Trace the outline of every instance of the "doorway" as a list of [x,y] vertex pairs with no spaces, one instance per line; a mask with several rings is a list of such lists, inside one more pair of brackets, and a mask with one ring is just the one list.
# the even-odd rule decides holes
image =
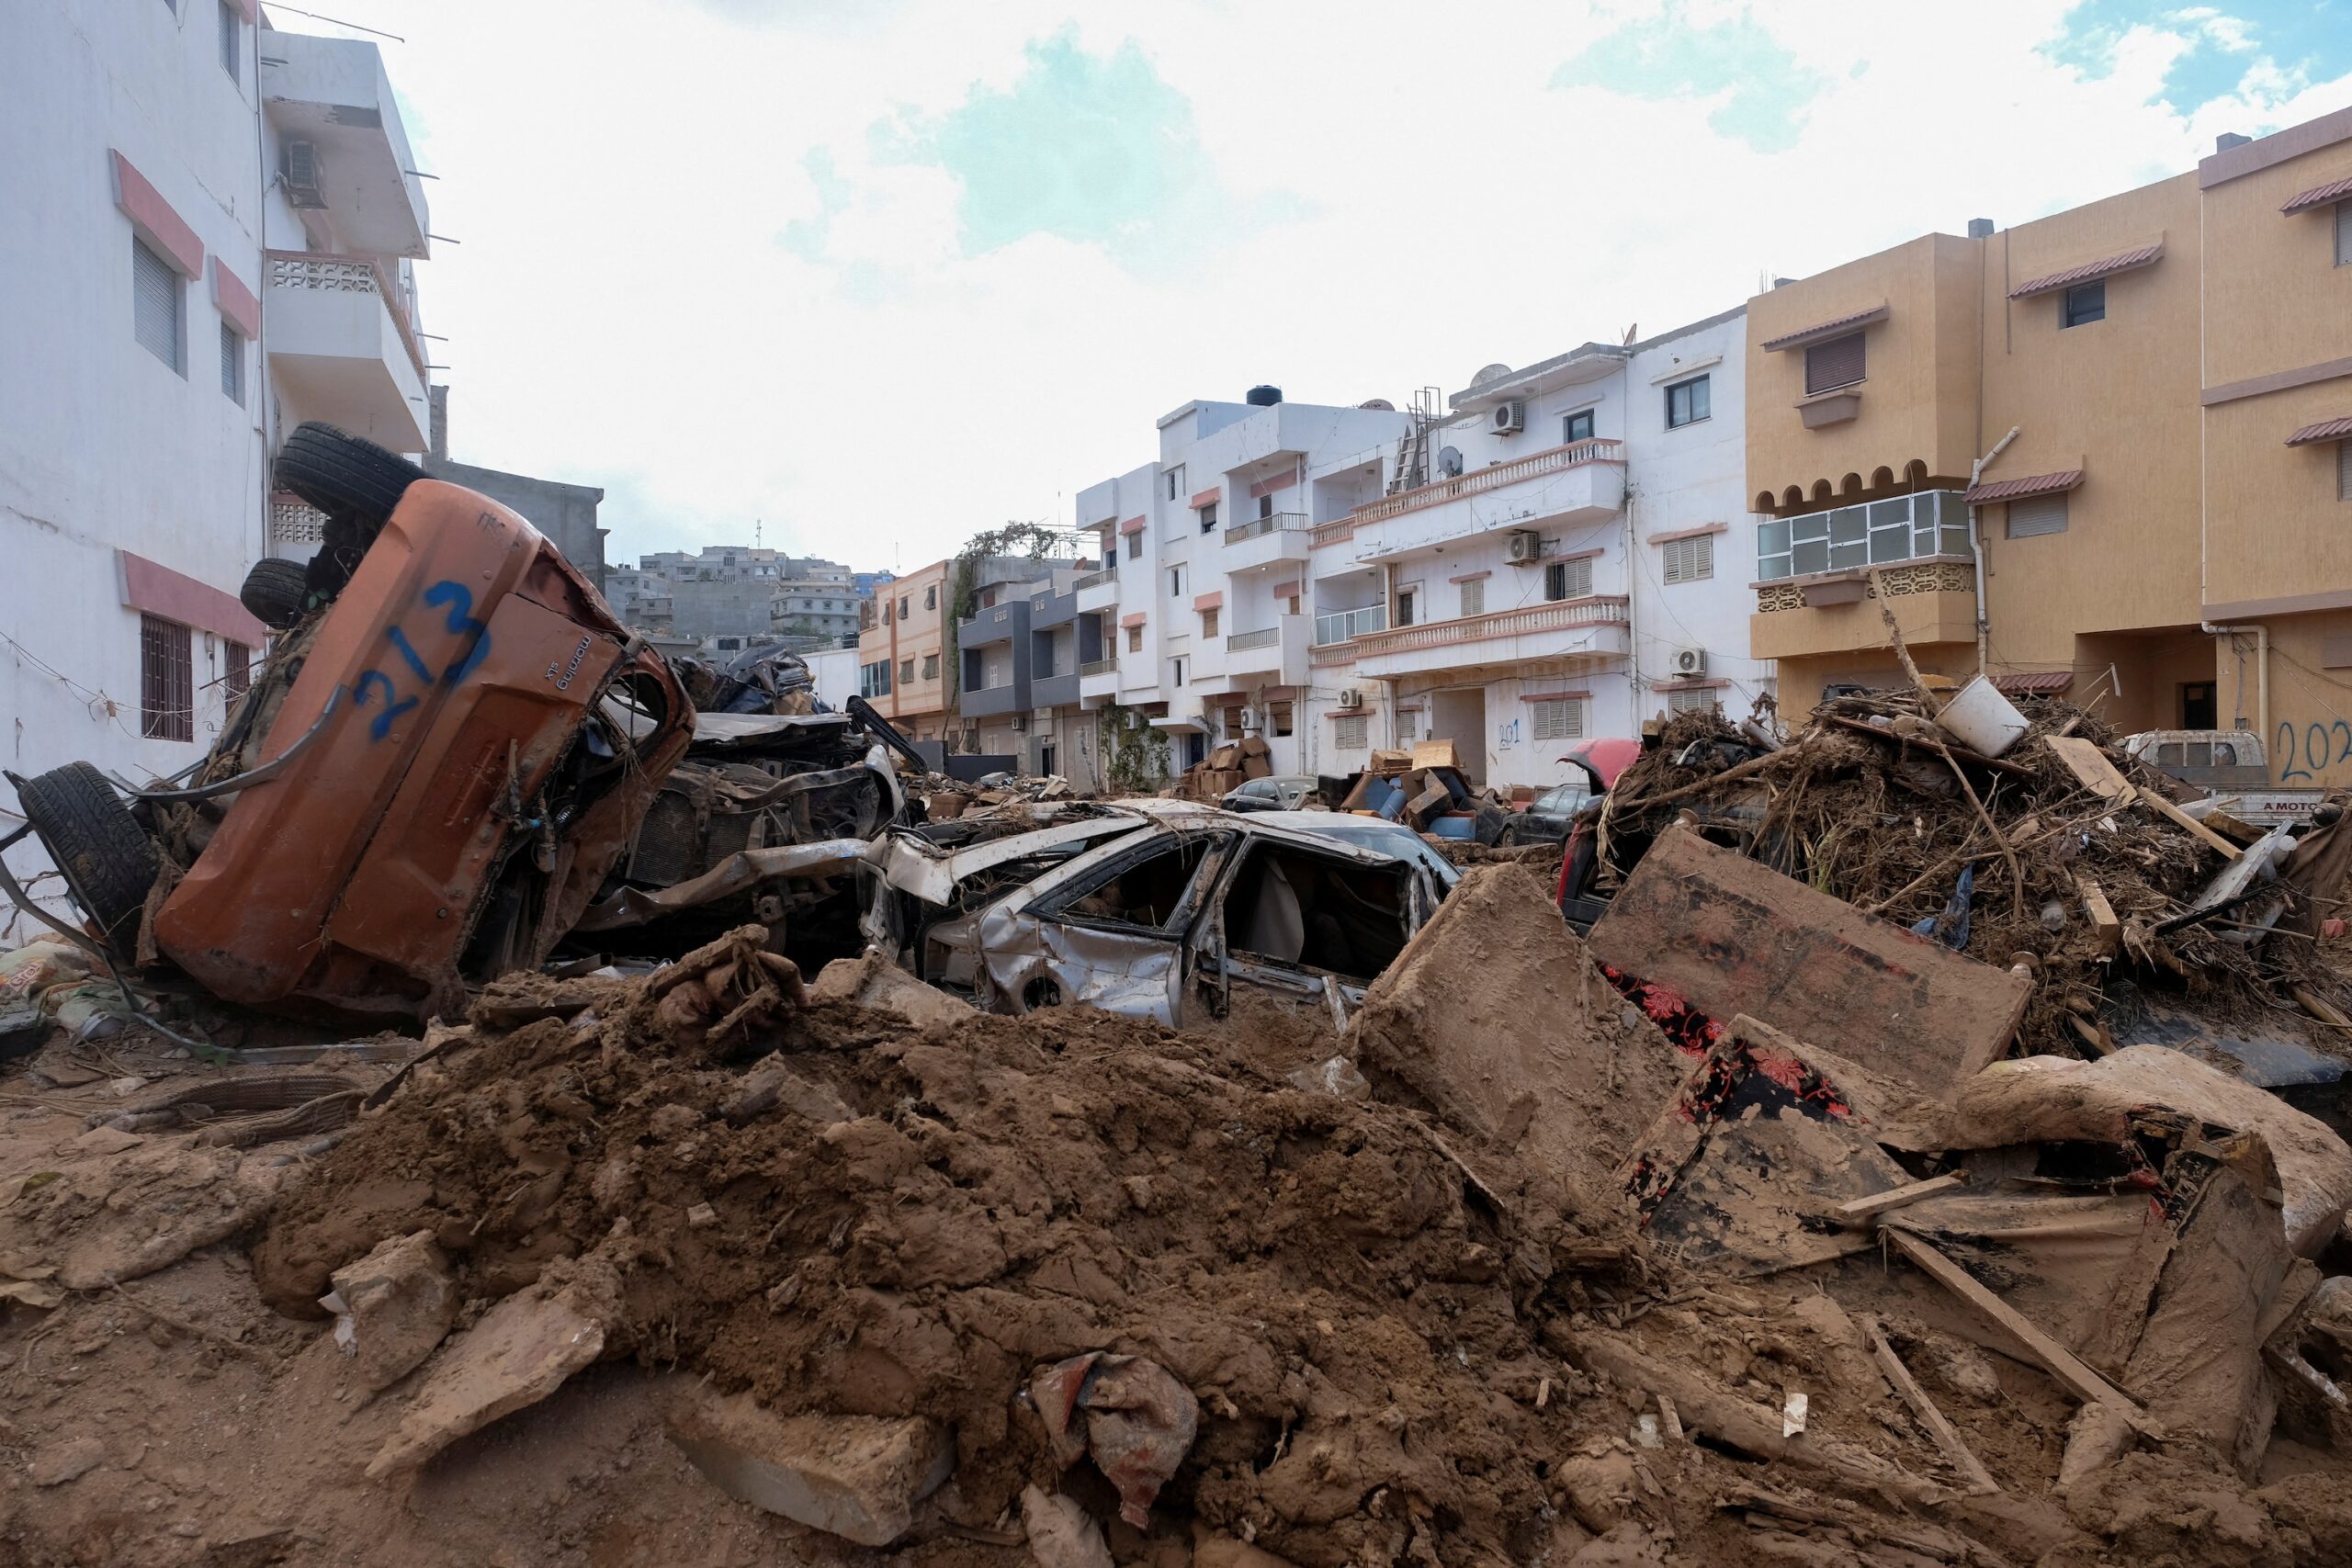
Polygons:
[[2188,729],[2211,730],[2217,728],[2218,706],[2216,682],[2184,682],[2180,687],[2180,728]]
[[1483,687],[1432,692],[1429,700],[1429,739],[1453,740],[1465,782],[1482,787],[1487,781],[1487,740],[1486,692]]

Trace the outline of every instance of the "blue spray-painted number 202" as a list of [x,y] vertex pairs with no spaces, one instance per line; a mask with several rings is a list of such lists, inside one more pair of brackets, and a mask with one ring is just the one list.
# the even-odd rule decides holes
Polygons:
[[[458,639],[449,651],[456,655],[438,678],[441,682],[454,686],[478,667],[491,647],[486,625],[469,615],[473,603],[470,590],[456,581],[445,580],[430,585],[420,597],[425,607],[446,611],[442,628]],[[366,707],[373,692],[379,696],[382,710],[373,716],[368,729],[371,742],[386,739],[398,716],[421,705],[421,694],[401,695],[399,684],[382,671],[372,669],[361,673],[355,686],[354,705]],[[388,627],[385,637],[405,669],[427,688],[436,682],[431,667],[401,626]]]

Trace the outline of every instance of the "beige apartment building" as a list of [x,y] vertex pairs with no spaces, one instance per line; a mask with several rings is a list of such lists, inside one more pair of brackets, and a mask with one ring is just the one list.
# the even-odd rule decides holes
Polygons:
[[874,596],[862,604],[859,637],[860,693],[911,740],[944,740],[950,722],[947,677],[944,668],[949,562],[937,561],[876,587]]
[[1979,220],[1965,238],[1935,233],[1763,293],[1748,306],[1747,471],[1754,519],[1752,656],[1778,660],[1781,702],[1798,713],[1838,684],[1882,685],[1899,678],[1888,620],[1923,671],[1961,678],[1981,668],[2011,693],[2064,693],[2122,728],[2215,728],[2259,730],[2281,782],[2352,783],[2352,109],[2255,141],[2233,137],[2192,172],[2003,231]]

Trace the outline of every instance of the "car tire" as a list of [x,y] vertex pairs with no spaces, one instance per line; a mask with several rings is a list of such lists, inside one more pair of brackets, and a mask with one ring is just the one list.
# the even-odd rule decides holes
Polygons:
[[74,897],[117,947],[127,950],[136,936],[141,912],[160,868],[155,849],[112,785],[93,764],[77,761],[25,781],[17,790],[20,807],[43,841]]
[[411,483],[426,477],[423,469],[390,451],[320,422],[305,422],[287,439],[276,460],[276,483],[332,517],[357,522],[368,540],[389,520]]
[[271,630],[283,631],[298,624],[307,608],[310,595],[307,568],[303,563],[274,558],[263,558],[250,570],[239,592],[240,604]]

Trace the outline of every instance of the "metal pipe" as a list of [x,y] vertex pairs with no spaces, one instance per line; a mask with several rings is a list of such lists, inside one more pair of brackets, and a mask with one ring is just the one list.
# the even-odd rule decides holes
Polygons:
[[2258,623],[2248,626],[2225,626],[2200,622],[2199,630],[2208,635],[2217,636],[2250,633],[2256,637],[2257,713],[2257,733],[2267,751],[2270,742],[2267,667],[2267,626]]
[[139,790],[116,775],[107,774],[109,783],[132,798],[159,802],[194,802],[234,792],[268,780],[286,769],[320,737],[343,696],[345,688],[339,685],[333,689],[322,713],[301,738],[285,752],[246,773],[210,784],[182,790]]
[[[1986,576],[1979,506],[1972,502],[1969,506],[1969,527],[1973,564],[1976,601],[1976,667],[1980,674],[1985,670],[1989,650],[1989,623],[1986,604]],[[2013,426],[1998,442],[1971,465],[1970,490],[1975,490],[1983,472],[2019,434],[2021,426]]]

